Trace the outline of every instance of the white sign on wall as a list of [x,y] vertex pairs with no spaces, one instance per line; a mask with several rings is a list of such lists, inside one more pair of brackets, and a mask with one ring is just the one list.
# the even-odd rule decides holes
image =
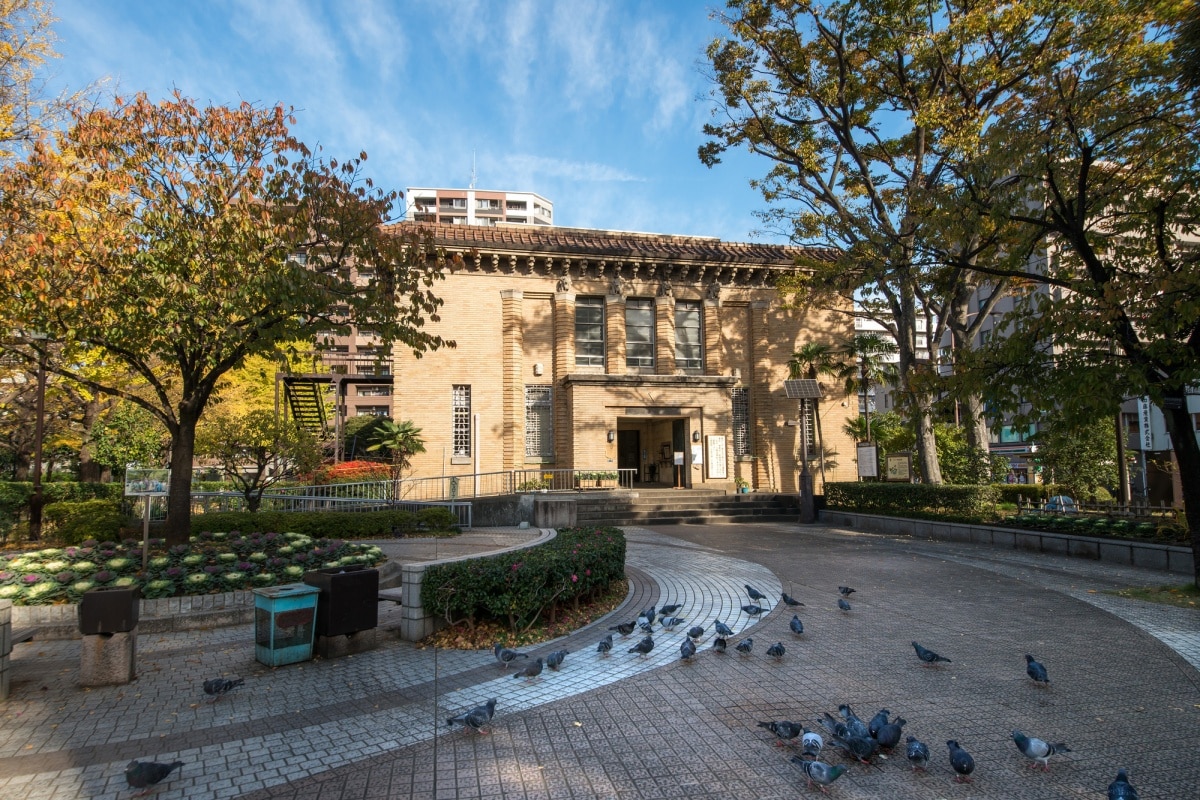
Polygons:
[[711,435],[706,437],[708,453],[708,479],[727,479],[727,443],[725,435]]
[[877,448],[874,444],[860,443],[857,446],[857,462],[858,476],[861,478],[874,477],[878,477],[878,461]]

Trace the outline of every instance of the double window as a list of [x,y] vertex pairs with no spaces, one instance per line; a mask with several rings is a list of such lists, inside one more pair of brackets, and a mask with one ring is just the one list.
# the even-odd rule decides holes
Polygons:
[[453,456],[460,457],[469,457],[472,453],[471,385],[452,385],[452,436]]
[[646,298],[631,298],[626,301],[625,315],[626,329],[626,362],[628,367],[654,367],[655,331],[655,313],[654,300]]
[[676,369],[699,369],[703,366],[702,357],[702,333],[701,302],[692,300],[680,300],[675,302],[675,353]]
[[547,385],[533,385],[525,387],[525,454],[527,458],[547,459],[554,456],[553,436],[553,420],[552,387]]
[[605,318],[604,299],[600,297],[581,297],[576,299],[575,312],[575,365],[588,366],[605,366]]

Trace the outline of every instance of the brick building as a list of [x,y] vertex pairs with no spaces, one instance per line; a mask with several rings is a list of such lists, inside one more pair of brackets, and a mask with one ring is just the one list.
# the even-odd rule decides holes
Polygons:
[[[783,386],[791,353],[806,340],[840,345],[853,334],[851,316],[838,310],[785,310],[772,284],[780,274],[793,271],[797,247],[726,243],[717,239],[547,227],[440,225],[424,225],[447,254],[462,254],[465,263],[435,289],[446,302],[433,329],[458,345],[416,358],[399,347],[393,357],[393,419],[410,420],[423,431],[427,452],[413,457],[413,478],[526,469],[632,469],[635,483],[730,486],[740,476],[760,490],[797,491],[801,427],[785,425],[798,417],[798,401],[786,399]],[[856,410],[838,387],[828,385],[820,409],[827,459],[826,478],[854,478],[854,445],[841,428]],[[676,470],[676,453],[684,453],[685,467]]]

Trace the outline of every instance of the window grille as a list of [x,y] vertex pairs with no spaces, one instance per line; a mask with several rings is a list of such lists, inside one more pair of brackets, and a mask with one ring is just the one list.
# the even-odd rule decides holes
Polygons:
[[605,352],[604,323],[604,299],[600,297],[582,297],[576,299],[575,314],[575,327],[576,365],[603,366]]
[[525,386],[525,456],[533,458],[549,458],[554,456],[552,386]]
[[452,390],[452,420],[453,428],[452,439],[454,456],[471,456],[472,452],[471,395],[471,385],[453,385]]
[[702,332],[701,305],[698,301],[677,301],[675,305],[675,353],[676,367],[683,369],[697,369],[702,367]]
[[626,301],[626,359],[628,367],[654,367],[655,329],[655,317],[654,300],[645,298],[631,298]]
[[736,387],[731,390],[732,396],[733,444],[735,457],[751,456],[749,428],[749,390],[744,387]]

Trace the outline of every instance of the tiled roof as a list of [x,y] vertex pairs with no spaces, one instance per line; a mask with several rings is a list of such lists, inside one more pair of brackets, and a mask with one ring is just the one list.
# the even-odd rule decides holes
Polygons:
[[725,242],[715,238],[637,233],[577,228],[518,226],[479,226],[402,222],[392,226],[398,230],[425,229],[442,247],[525,253],[552,256],[585,256],[626,260],[699,262],[710,264],[769,266],[793,266],[797,255],[824,260],[834,260],[834,250],[765,244]]

